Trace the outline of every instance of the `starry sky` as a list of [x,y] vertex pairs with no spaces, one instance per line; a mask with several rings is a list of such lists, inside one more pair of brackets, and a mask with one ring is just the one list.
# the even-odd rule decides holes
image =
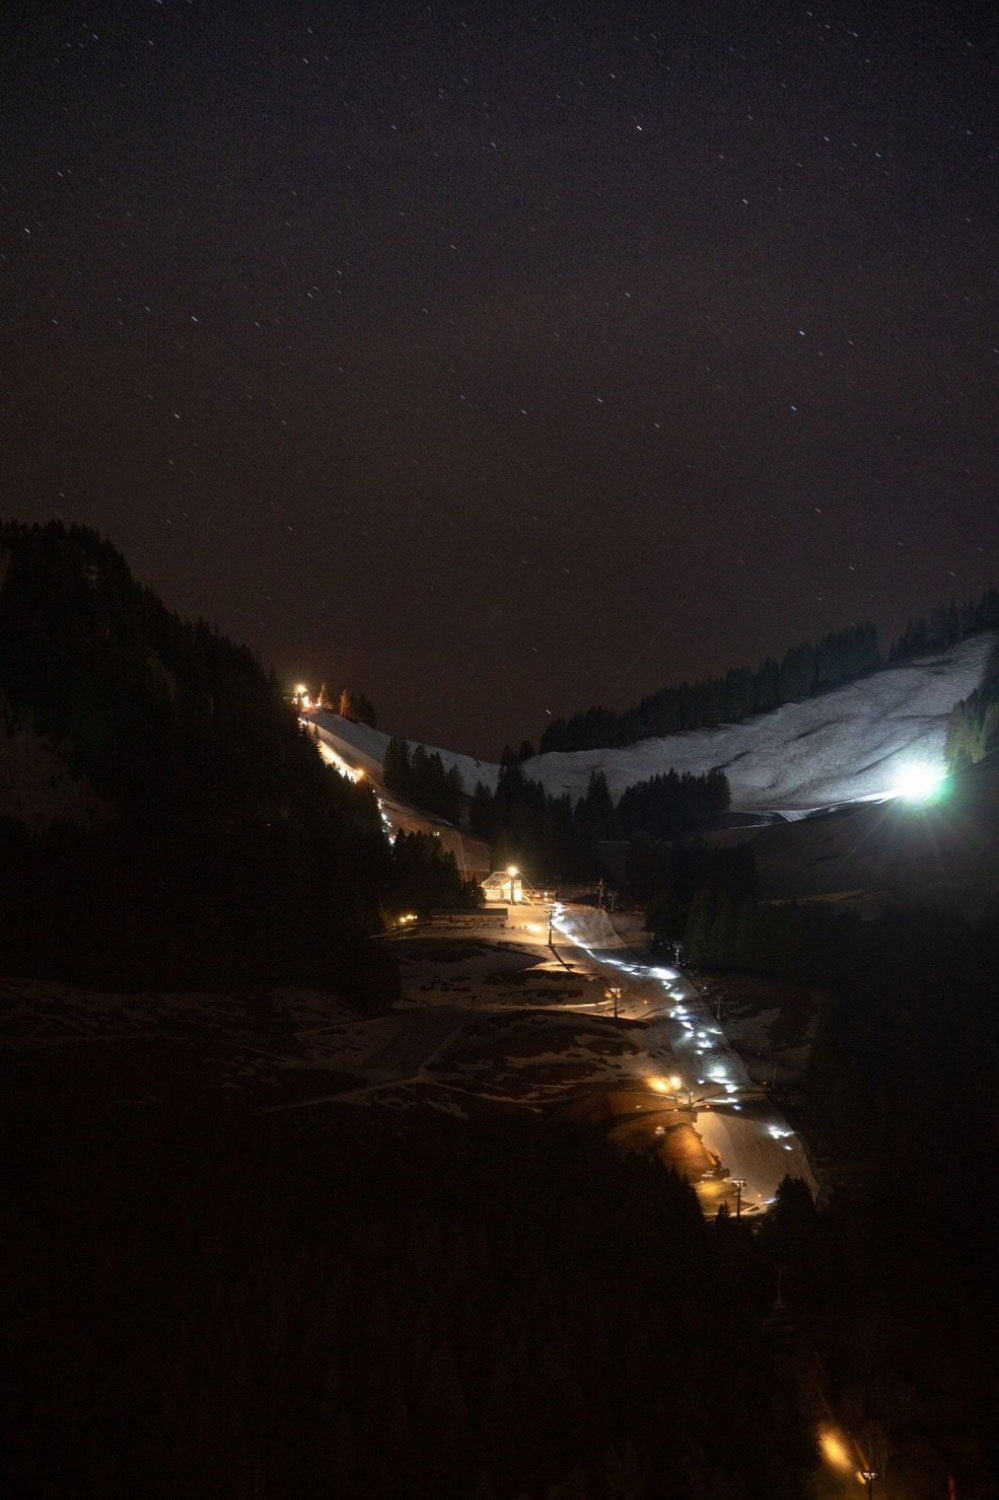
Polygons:
[[622,709],[658,687],[748,663],[859,619],[875,619],[885,642],[911,615],[999,583],[996,392],[999,363],[999,49],[993,5],[832,3],[378,3],[29,0],[6,14],[0,89],[0,512],[25,522],[58,517],[99,527],[172,609],[212,620],[288,678],[355,687],[375,702],[381,727],[486,757],[540,734],[550,718],[600,703]]

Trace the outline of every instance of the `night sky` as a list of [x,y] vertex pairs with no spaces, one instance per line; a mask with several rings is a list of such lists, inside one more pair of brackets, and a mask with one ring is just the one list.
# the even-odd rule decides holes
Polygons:
[[664,684],[727,669],[860,619],[876,619],[884,641],[911,615],[999,583],[997,472],[999,61],[993,6],[763,3],[421,5],[171,0],[85,5],[69,0],[5,10],[0,149],[0,511],[9,518],[94,524],[171,607],[248,642],[285,677],[355,687],[375,702],[381,727],[485,756],[593,703],[622,708]]

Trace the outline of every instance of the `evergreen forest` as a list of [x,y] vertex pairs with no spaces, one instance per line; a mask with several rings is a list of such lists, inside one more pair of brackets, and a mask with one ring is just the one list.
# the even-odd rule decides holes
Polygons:
[[497,868],[514,861],[528,869],[536,884],[557,887],[564,882],[595,879],[607,871],[601,844],[620,842],[685,840],[707,821],[728,809],[731,794],[724,773],[714,770],[702,776],[672,771],[629,787],[615,806],[603,771],[592,771],[585,794],[574,802],[568,793],[555,797],[525,774],[522,760],[509,754],[502,763],[495,793],[478,783],[471,800],[470,826],[473,833],[492,845]]
[[265,1495],[275,1500],[425,1500],[447,1494],[478,1500],[799,1500],[815,1450],[789,1369],[771,1358],[761,1320],[772,1300],[772,1268],[751,1243],[735,1245],[704,1223],[691,1189],[655,1163],[619,1155],[582,1129],[524,1116],[454,1124],[423,1118],[404,1122],[343,1106],[309,1118],[224,1112],[178,1089],[177,1098],[157,1112],[114,1108],[82,1120],[63,1107],[18,1105],[4,1134],[10,1187],[0,1208],[5,1269],[0,1308],[16,1379],[6,1385],[2,1476],[7,1494],[152,1497]]
[[994,1105],[994,1062],[999,1044],[999,943],[993,917],[975,924],[947,910],[894,910],[866,923],[823,906],[764,906],[716,869],[711,883],[674,892],[654,909],[664,952],[673,953],[672,934],[682,930],[684,957],[713,971],[721,993],[727,973],[793,977],[811,988],[817,1019],[803,1086],[777,1095],[781,1108],[804,1124],[814,1158],[824,1164],[825,1192],[818,1210],[806,1191],[791,1190],[759,1233],[782,1243],[784,1293],[801,1337],[820,1359],[829,1397],[890,1481],[905,1470],[918,1493],[992,1495],[999,1480],[999,1384],[993,1346],[999,1303],[992,1261],[999,1223],[992,1169],[999,1146],[999,1120]]
[[643,698],[636,706],[621,713],[598,706],[551,723],[540,738],[539,753],[593,749],[630,745],[643,739],[736,722],[791,702],[800,702],[886,666],[945,649],[974,634],[999,629],[999,591],[990,588],[979,599],[960,606],[953,602],[910,621],[882,660],[875,625],[864,622],[831,632],[815,643],[804,642],[788,648],[780,659],[769,657],[756,669],[745,666],[730,669],[725,676],[667,687]]
[[372,943],[387,906],[425,900],[435,884],[443,901],[460,885],[453,859],[419,843],[394,856],[384,837],[374,795],[326,767],[279,686],[246,647],[233,644],[205,621],[185,622],[134,580],[120,554],[93,531],[54,523],[38,528],[5,523],[0,531],[4,576],[0,597],[0,700],[8,734],[26,729],[40,736],[99,797],[106,815],[89,828],[58,822],[31,834],[20,820],[0,820],[0,911],[7,973],[117,988],[242,988],[303,982],[340,989],[365,1006],[385,1005],[396,991],[389,950]]

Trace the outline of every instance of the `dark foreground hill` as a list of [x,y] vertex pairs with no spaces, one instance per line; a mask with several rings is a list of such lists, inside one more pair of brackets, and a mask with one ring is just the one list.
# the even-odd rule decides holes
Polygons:
[[974,920],[995,916],[999,899],[999,756],[992,754],[973,766],[965,767],[945,784],[938,800],[922,805],[901,798],[875,803],[849,803],[805,819],[713,830],[704,839],[715,848],[748,844],[755,864],[758,896],[764,901],[823,900],[857,908],[870,915],[887,906],[918,905],[960,911]]
[[[369,987],[378,966],[366,936],[376,928],[388,857],[373,797],[328,770],[253,654],[204,623],[183,621],[134,580],[120,555],[94,532],[55,524],[0,527],[0,692],[4,716],[5,813],[0,826],[0,911],[6,972],[121,987],[175,986],[240,987],[280,982]],[[66,816],[74,804],[72,788],[85,817]]]
[[742,1235],[721,1236],[704,1223],[688,1186],[649,1161],[622,1159],[584,1133],[524,1117],[477,1128],[425,1120],[402,1131],[388,1117],[346,1111],[322,1119],[205,1110],[194,1095],[169,1113],[120,1106],[89,1118],[21,1107],[3,1134],[11,1187],[0,1210],[3,1276],[0,1304],[15,1378],[4,1384],[5,1445],[0,1464],[6,1494],[89,1497],[231,1497],[235,1500],[426,1500],[448,1494],[474,1500],[792,1500],[806,1492],[811,1450],[790,1371],[771,1364],[757,1315],[772,1296],[772,1274]]

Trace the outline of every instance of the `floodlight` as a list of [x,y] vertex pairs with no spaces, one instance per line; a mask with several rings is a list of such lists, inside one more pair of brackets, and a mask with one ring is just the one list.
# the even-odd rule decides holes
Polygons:
[[924,762],[913,762],[901,768],[894,790],[894,794],[906,801],[914,803],[926,803],[935,799],[939,794],[944,778],[944,771]]

